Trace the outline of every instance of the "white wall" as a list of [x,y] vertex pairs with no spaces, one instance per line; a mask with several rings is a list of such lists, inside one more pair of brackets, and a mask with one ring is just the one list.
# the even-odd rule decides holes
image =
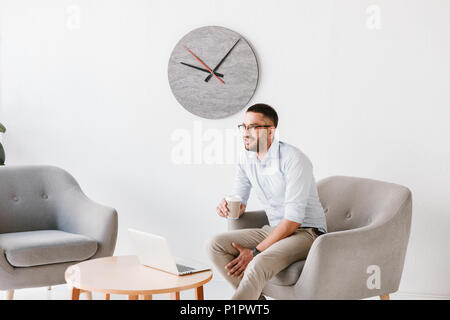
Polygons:
[[[116,254],[131,254],[133,250],[126,233],[128,226],[168,236],[176,254],[188,254],[197,259],[207,259],[203,251],[203,240],[226,229],[226,222],[216,216],[215,207],[219,199],[230,190],[234,168],[231,164],[208,164],[176,165],[171,161],[172,133],[178,129],[186,129],[194,135],[194,127],[216,128],[223,132],[241,121],[243,112],[222,120],[199,119],[185,111],[172,96],[167,79],[167,64],[172,48],[181,37],[194,28],[206,25],[221,25],[241,33],[256,49],[261,69],[259,88],[252,102],[267,102],[276,107],[280,116],[280,138],[301,148],[314,162],[316,180],[338,174],[375,178],[405,185],[412,190],[414,198],[414,224],[400,291],[450,296],[450,260],[447,247],[449,236],[450,134],[450,94],[450,1],[398,1],[330,1],[211,0],[207,1],[69,0],[0,0],[0,121],[8,127],[4,140],[8,164],[51,164],[63,167],[73,174],[90,198],[118,209],[120,228]],[[248,208],[257,210],[258,202],[252,198]],[[378,25],[375,13],[379,8],[381,20]]]

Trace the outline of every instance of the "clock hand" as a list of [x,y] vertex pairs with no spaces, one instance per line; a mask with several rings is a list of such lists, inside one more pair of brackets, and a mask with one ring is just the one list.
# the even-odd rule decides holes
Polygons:
[[198,60],[208,71],[212,74],[223,84],[225,84],[225,82],[221,79],[214,73],[213,72],[203,61],[199,58],[190,50],[185,46],[184,47],[190,54],[194,56],[194,58]]
[[[187,63],[181,62],[180,63],[182,64],[198,70],[205,72],[210,74],[210,72],[206,69],[195,66]],[[224,75],[220,73],[215,72],[216,75],[220,77],[223,77]]]
[[[231,48],[227,53],[221,60],[218,64],[212,71],[214,73],[220,66],[228,56],[233,49],[240,40],[240,37],[234,44]],[[205,80],[205,82],[208,82],[211,77],[211,73],[210,76],[209,74]]]

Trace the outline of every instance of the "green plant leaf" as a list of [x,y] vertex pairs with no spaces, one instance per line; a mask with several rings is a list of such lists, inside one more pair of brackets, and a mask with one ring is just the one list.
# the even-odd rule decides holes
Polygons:
[[5,159],[5,153],[2,145],[0,142],[0,165],[4,165]]
[[0,123],[0,132],[5,133],[6,132],[6,128]]

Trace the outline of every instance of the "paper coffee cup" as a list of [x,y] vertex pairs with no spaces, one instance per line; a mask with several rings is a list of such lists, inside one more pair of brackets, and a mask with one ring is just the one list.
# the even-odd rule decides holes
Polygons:
[[239,219],[240,209],[242,198],[238,195],[230,195],[225,198],[227,203],[227,206],[229,210],[228,219],[234,220]]

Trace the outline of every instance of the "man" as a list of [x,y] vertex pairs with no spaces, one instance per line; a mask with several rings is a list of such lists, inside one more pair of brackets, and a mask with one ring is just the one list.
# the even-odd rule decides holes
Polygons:
[[[261,294],[266,283],[277,273],[296,261],[305,259],[314,240],[320,235],[327,232],[324,211],[319,199],[311,162],[307,156],[296,147],[277,140],[274,135],[278,124],[278,116],[273,108],[265,104],[256,104],[247,109],[243,124],[239,125],[242,133],[245,149],[241,155],[238,165],[233,193],[242,197],[240,216],[244,214],[250,190],[254,189],[267,214],[269,225],[258,228],[235,230],[214,236],[208,243],[207,248],[209,257],[227,281],[236,289],[232,299],[266,299]],[[219,216],[226,218],[230,212],[226,202],[223,198],[216,209]]]

